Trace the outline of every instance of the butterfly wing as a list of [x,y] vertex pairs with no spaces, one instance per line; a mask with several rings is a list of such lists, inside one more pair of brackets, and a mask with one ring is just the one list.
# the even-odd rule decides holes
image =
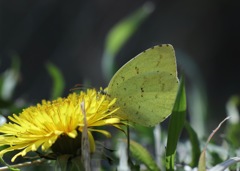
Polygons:
[[118,112],[118,115],[133,122],[146,126],[152,126],[162,121],[171,113],[175,100],[176,95],[178,88],[178,81],[177,76],[175,55],[173,47],[170,45],[159,45],[149,49],[141,53],[137,56],[131,60],[118,70],[111,80],[108,87],[107,92],[112,98],[117,98],[116,105],[121,108]]

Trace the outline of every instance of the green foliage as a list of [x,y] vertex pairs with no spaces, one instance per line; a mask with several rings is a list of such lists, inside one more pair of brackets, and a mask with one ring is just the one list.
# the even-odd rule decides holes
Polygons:
[[177,146],[178,141],[185,123],[186,107],[187,107],[186,100],[185,88],[184,77],[182,77],[179,88],[177,96],[175,103],[170,119],[168,130],[168,137],[166,151],[166,170],[169,171],[174,170],[175,160],[175,154]]
[[221,122],[220,123],[217,127],[217,128],[213,130],[213,131],[209,136],[205,145],[199,159],[198,170],[201,171],[205,171],[206,169],[206,162],[207,162],[206,158],[207,148],[210,142],[210,141],[214,135],[220,128],[223,123],[228,119],[230,118],[228,117],[226,118]]
[[72,156],[70,155],[62,155],[57,158],[55,167],[55,171],[79,171],[84,170],[83,167],[81,159],[81,157],[77,156],[79,157],[72,158]]
[[188,109],[187,109],[190,114],[189,120],[191,125],[193,129],[197,131],[198,135],[199,138],[203,138],[206,134],[206,121],[208,116],[209,118],[208,111],[208,99],[206,89],[202,75],[199,68],[193,60],[194,58],[183,52],[184,51],[178,50],[180,51],[176,51],[179,66],[180,66],[182,72],[184,70],[184,74],[188,82],[187,87]]
[[52,79],[53,83],[51,94],[51,99],[55,99],[61,96],[63,93],[65,85],[64,79],[62,74],[61,73],[61,72],[55,65],[51,63],[47,63],[46,66],[47,69]]
[[[12,56],[12,61],[11,66],[2,73],[0,75],[0,114],[5,116],[6,114],[4,113],[13,113],[17,112],[21,110],[21,107],[18,106],[13,102],[12,97],[13,94],[18,82],[20,73],[20,66],[21,66],[19,57],[15,55],[16,56]],[[4,124],[2,122],[3,116],[1,116],[1,120],[0,124]]]
[[201,153],[198,165],[198,170],[201,171],[206,171],[206,153],[204,152],[202,153]]
[[228,141],[234,148],[238,148],[240,145],[239,136],[240,138],[240,123],[238,107],[240,104],[240,100],[239,96],[232,96],[229,100],[226,105],[228,117],[229,115],[230,117],[226,130],[226,137]]
[[16,86],[19,78],[20,68],[20,61],[19,57],[15,55],[15,56],[12,57],[12,62],[10,68],[8,68],[5,72],[0,75],[0,98],[4,100],[10,100],[13,94],[14,89]]
[[154,171],[160,171],[160,170],[157,165],[156,163],[149,152],[148,151],[147,149],[146,149],[140,144],[132,140],[130,142],[130,151],[133,158],[139,162],[145,165],[149,170]]
[[193,129],[190,124],[186,121],[185,122],[185,129],[186,129],[189,136],[189,139],[191,144],[192,160],[190,164],[188,164],[192,167],[197,167],[199,158],[200,156],[201,151],[200,150],[200,144],[197,134]]
[[[0,75],[0,110],[1,114],[6,113],[8,115],[13,113],[17,113],[21,112],[24,107],[24,106],[28,106],[28,102],[25,103],[20,105],[16,103],[12,97],[13,94],[18,82],[20,75],[20,69],[21,67],[20,58],[16,55],[12,57],[12,63],[10,67],[2,73]],[[50,99],[54,99],[61,96],[64,90],[64,86],[65,84],[63,76],[60,71],[55,65],[51,63],[46,63],[46,67],[52,79],[53,87],[52,85],[51,95]]]
[[114,72],[114,58],[129,38],[132,36],[139,26],[152,11],[153,5],[148,3],[146,4],[145,4],[134,12],[129,16],[118,23],[110,30],[107,36],[105,46],[105,50],[102,61],[102,66],[104,77],[109,81]]
[[231,169],[230,167],[235,164],[239,162],[240,162],[240,157],[234,157],[232,158],[231,158],[217,165],[209,170],[210,171],[223,171],[227,169],[228,168],[230,168],[231,171],[232,170],[237,170],[237,169],[236,167],[232,168]]

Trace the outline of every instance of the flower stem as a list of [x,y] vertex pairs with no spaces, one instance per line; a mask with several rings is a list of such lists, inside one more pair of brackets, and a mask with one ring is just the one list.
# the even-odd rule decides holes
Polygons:
[[34,165],[38,165],[46,161],[45,159],[39,159],[37,160],[36,160],[28,162],[21,163],[12,165],[4,166],[5,167],[0,167],[0,171],[8,171],[10,167],[11,168],[18,168]]

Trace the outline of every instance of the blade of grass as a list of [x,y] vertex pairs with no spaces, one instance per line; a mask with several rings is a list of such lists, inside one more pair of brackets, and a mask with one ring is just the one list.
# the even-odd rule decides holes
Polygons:
[[239,111],[240,101],[240,97],[236,95],[233,95],[228,101],[226,105],[227,115],[230,116],[229,123],[228,121],[226,132],[227,139],[233,148],[239,148],[240,144],[239,138],[240,136],[240,118]]
[[[130,150],[131,154],[133,157],[135,159],[139,161],[145,165],[150,171],[160,171],[160,170],[157,165],[156,163],[149,152],[148,151],[147,149],[146,149],[140,144],[132,140],[130,140]],[[127,143],[127,140],[124,141]]]
[[191,168],[192,166],[193,168],[198,166],[198,161],[201,153],[199,140],[197,135],[196,133],[188,122],[186,120],[185,125],[185,129],[187,130],[190,140],[192,148],[191,151],[192,149],[192,160],[190,164]]
[[208,138],[204,148],[201,154],[199,159],[198,170],[201,171],[206,171],[206,153],[207,147],[210,141],[214,135],[219,129],[224,122],[228,119],[230,118],[228,117],[227,117],[221,122],[220,123],[217,128],[213,130],[213,131]]
[[132,36],[139,26],[145,19],[153,10],[153,4],[149,3],[146,3],[132,14],[115,25],[109,32],[106,39],[105,48],[102,61],[102,67],[104,76],[106,80],[110,80],[114,72],[114,58],[119,51],[129,38]]
[[52,90],[51,95],[51,99],[56,99],[56,98],[61,96],[63,92],[65,85],[64,79],[62,74],[60,70],[54,65],[51,63],[47,63],[46,66],[47,70],[52,78],[53,82]]
[[211,171],[223,171],[229,167],[230,166],[239,162],[240,162],[240,157],[235,157],[231,158],[217,165],[210,169],[208,170]]
[[68,167],[68,162],[71,156],[69,155],[62,155],[58,156],[56,161],[55,168],[56,171],[59,170],[63,171],[67,171]]
[[20,73],[20,67],[21,65],[19,57],[17,55],[13,55],[12,60],[11,67],[7,69],[4,73],[0,75],[0,96],[3,100],[7,100],[6,101],[11,99],[13,93],[18,81]]
[[181,78],[181,79],[179,88],[175,103],[172,113],[170,117],[169,125],[168,130],[168,137],[166,151],[166,170],[169,171],[173,171],[174,169],[174,164],[175,154],[177,146],[178,140],[182,131],[183,127],[185,123],[186,107],[187,107],[186,100],[185,88],[184,77]]

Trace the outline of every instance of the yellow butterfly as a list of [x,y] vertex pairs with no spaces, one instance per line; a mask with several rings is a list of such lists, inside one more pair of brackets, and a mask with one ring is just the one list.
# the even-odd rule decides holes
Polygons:
[[132,59],[119,69],[112,78],[107,88],[107,94],[112,98],[117,98],[116,106],[120,107],[120,110],[117,112],[119,116],[129,121],[145,126],[153,126],[163,121],[167,117],[171,114],[172,110],[175,100],[178,89],[179,83],[177,76],[177,70],[175,54],[174,50],[172,46],[168,44],[163,44],[148,49],[138,55]]

